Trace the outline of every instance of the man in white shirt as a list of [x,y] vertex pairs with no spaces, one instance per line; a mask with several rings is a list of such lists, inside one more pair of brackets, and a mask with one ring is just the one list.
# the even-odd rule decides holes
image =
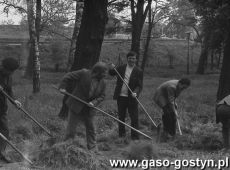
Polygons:
[[[132,51],[130,51],[127,55],[127,64],[122,65],[117,67],[116,68],[117,72],[114,69],[115,68],[113,68],[109,70],[109,74],[113,76],[117,76],[117,80],[116,87],[114,93],[114,99],[117,100],[118,112],[119,120],[125,122],[126,112],[128,110],[129,115],[131,119],[131,126],[137,129],[138,129],[138,104],[136,99],[139,95],[142,89],[143,83],[143,71],[139,68],[136,65],[136,53]],[[123,124],[119,123],[119,137],[125,137],[125,127]],[[140,139],[138,133],[132,130],[131,131],[131,138],[134,140]],[[124,83],[120,77],[118,77],[120,76],[116,73],[118,72],[126,83]],[[127,84],[132,91],[132,92],[128,89]]]

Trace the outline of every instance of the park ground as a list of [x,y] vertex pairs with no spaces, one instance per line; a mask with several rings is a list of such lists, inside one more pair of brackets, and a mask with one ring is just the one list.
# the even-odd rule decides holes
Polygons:
[[[161,115],[161,110],[154,104],[152,99],[155,89],[163,82],[175,78],[187,77],[191,79],[192,83],[191,87],[182,93],[177,102],[179,107],[180,122],[183,135],[178,137],[173,141],[166,143],[156,143],[156,130],[151,123],[142,109],[139,108],[140,120],[140,130],[153,138],[152,141],[142,137],[139,144],[132,143],[129,137],[130,130],[127,129],[128,134],[125,141],[119,141],[117,133],[117,122],[101,113],[96,113],[97,141],[100,154],[96,154],[88,151],[86,147],[84,126],[78,128],[76,140],[65,142],[62,141],[65,130],[66,122],[57,117],[62,101],[62,95],[51,86],[57,85],[64,74],[63,72],[56,73],[52,72],[41,72],[41,92],[32,96],[32,85],[30,80],[21,78],[23,74],[22,70],[17,71],[14,77],[14,85],[13,87],[15,94],[22,103],[26,110],[53,133],[55,137],[51,138],[47,135],[20,111],[10,104],[8,113],[11,141],[38,166],[48,170],[59,169],[111,169],[109,162],[110,159],[159,159],[163,160],[167,159],[171,160],[180,159],[210,159],[217,160],[226,158],[228,152],[222,151],[221,125],[215,123],[215,104],[219,75],[214,73],[205,75],[185,74],[186,67],[178,66],[171,69],[167,67],[163,68],[147,68],[144,75],[144,85],[143,90],[139,99],[156,122]],[[106,98],[100,107],[112,115],[117,116],[116,102],[112,99],[116,79],[111,77],[106,77],[107,85]],[[16,161],[23,161],[21,158],[12,148],[8,147],[7,152],[7,156]],[[131,121],[127,119],[128,124]],[[175,169],[172,167],[166,169]],[[158,168],[162,170],[167,168]],[[182,168],[186,170],[191,168]]]
[[[152,42],[148,53],[149,57],[144,75],[144,87],[139,99],[153,119],[157,122],[161,116],[161,111],[153,102],[152,98],[155,90],[162,82],[176,78],[187,77],[191,79],[192,83],[191,87],[181,94],[177,102],[179,107],[180,121],[183,135],[176,138],[176,140],[166,143],[156,143],[156,130],[142,109],[139,107],[139,114],[140,130],[153,138],[153,140],[149,140],[142,136],[139,144],[133,144],[130,140],[130,130],[127,129],[127,137],[124,141],[118,140],[117,127],[117,122],[101,113],[96,113],[97,141],[100,155],[90,152],[86,149],[85,133],[84,126],[78,127],[77,132],[77,136],[74,141],[64,142],[62,141],[65,130],[66,121],[60,120],[57,116],[62,104],[62,95],[51,86],[58,85],[65,72],[53,72],[53,67],[54,61],[50,59],[49,54],[44,53],[45,50],[41,52],[41,92],[36,95],[32,94],[32,80],[23,79],[23,68],[15,73],[13,87],[15,94],[22,103],[24,108],[43,125],[53,133],[54,137],[51,138],[24,114],[9,103],[9,110],[8,115],[11,140],[14,144],[38,166],[48,170],[97,169],[112,169],[109,163],[109,159],[159,159],[163,160],[167,159],[171,160],[180,159],[212,159],[214,160],[225,159],[228,153],[222,151],[221,125],[215,123],[215,106],[217,87],[218,89],[219,69],[207,70],[205,75],[195,75],[196,64],[198,60],[200,52],[200,47],[196,46],[191,53],[192,60],[190,67],[190,75],[186,76],[186,64],[187,48],[185,40],[160,40]],[[125,62],[125,57],[130,45],[128,41],[123,43],[103,44],[100,60],[116,63],[121,58],[122,62]],[[111,77],[107,77],[107,88],[105,101],[101,104],[100,108],[106,111],[113,116],[117,116],[117,111],[116,102],[112,98],[116,79]],[[24,161],[12,148],[8,147],[7,152],[7,156],[13,160],[19,162]],[[29,168],[24,165],[12,164],[8,166],[5,165],[4,170]],[[173,61],[170,66],[169,59],[172,55]],[[130,123],[129,117],[126,122]]]

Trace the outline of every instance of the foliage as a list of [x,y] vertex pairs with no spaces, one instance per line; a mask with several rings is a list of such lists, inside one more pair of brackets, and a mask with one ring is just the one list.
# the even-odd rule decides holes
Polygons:
[[60,64],[64,62],[66,58],[67,50],[67,48],[65,44],[62,40],[56,40],[54,39],[49,46],[50,54],[51,58],[53,63],[58,64]]
[[[174,0],[170,3],[169,10],[169,16],[167,22],[168,22],[165,28],[165,32],[169,35],[173,33],[174,34],[178,37],[181,38],[185,38],[186,36],[186,31],[190,31],[188,30],[192,28],[197,30],[199,19],[195,14],[195,11],[193,6],[189,1],[185,0]],[[173,35],[169,36],[172,37]]]
[[200,16],[202,18],[203,30],[204,35],[205,33],[209,34],[210,32],[210,31],[207,30],[211,30],[211,36],[209,43],[212,48],[216,49],[220,48],[221,44],[225,41],[226,33],[229,33],[229,24],[230,6],[229,1],[221,0],[213,0],[205,1],[193,0],[189,0],[195,5],[196,11],[196,15]]
[[116,12],[114,13],[119,13],[125,10],[130,4],[128,1],[124,0],[118,0],[114,1],[110,1],[108,6],[108,10],[111,11]]
[[[71,36],[71,32],[66,32],[66,29],[63,29],[64,25],[73,23],[75,20],[75,15],[77,18],[77,22],[79,22],[80,24],[81,10],[79,10],[83,7],[79,6],[75,7],[74,2],[75,1],[55,0],[42,0],[41,11],[42,9],[41,16],[41,22],[39,30],[40,32],[44,32],[49,35],[59,34],[58,35],[68,38],[69,40]],[[11,8],[16,9],[17,12],[23,16],[21,23],[21,24],[25,25],[24,21],[28,21],[25,19],[25,15],[27,15],[27,10],[25,6],[25,4],[23,0],[11,0],[13,1],[5,0],[1,0],[0,2],[4,7],[4,12],[8,13]]]
[[108,16],[109,19],[107,24],[106,26],[106,30],[105,34],[107,35],[119,32],[119,29],[120,31],[122,24],[121,26],[121,21],[115,17],[115,15],[111,13],[109,13]]

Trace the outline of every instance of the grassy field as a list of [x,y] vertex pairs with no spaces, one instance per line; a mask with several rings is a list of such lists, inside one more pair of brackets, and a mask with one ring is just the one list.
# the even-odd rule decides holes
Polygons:
[[[74,141],[66,142],[62,141],[65,129],[66,122],[59,119],[57,115],[61,106],[62,95],[50,86],[58,84],[64,73],[58,73],[42,72],[41,77],[41,93],[32,96],[32,88],[31,81],[22,78],[22,71],[19,70],[14,76],[14,87],[15,94],[22,103],[25,109],[54,134],[53,139],[48,136],[20,111],[16,109],[10,103],[8,116],[11,138],[12,142],[38,165],[47,169],[111,169],[108,159],[126,159],[133,158],[137,159],[152,158],[165,160],[186,159],[225,159],[227,153],[222,151],[221,125],[215,124],[215,103],[218,84],[218,74],[210,74],[202,76],[192,74],[188,76],[192,81],[192,86],[180,95],[178,101],[180,120],[183,136],[177,136],[176,140],[166,143],[156,143],[156,130],[151,123],[141,108],[139,109],[140,119],[140,130],[151,136],[154,140],[149,142],[145,137],[141,137],[141,144],[137,145],[131,143],[129,136],[130,130],[127,129],[128,135],[127,139],[121,142],[117,136],[117,123],[110,118],[98,112],[96,117],[97,133],[97,139],[100,155],[87,151],[86,147],[84,126],[80,126],[77,131],[77,136]],[[152,99],[155,89],[163,82],[171,79],[185,77],[184,68],[178,67],[174,69],[164,68],[147,69],[144,78],[144,87],[140,99],[153,119],[157,121],[161,114],[161,110],[154,104]],[[113,92],[115,85],[115,79],[111,77],[107,79],[107,87],[106,98],[100,107],[112,115],[117,116],[116,102],[112,98]],[[12,148],[8,147],[7,152],[7,156],[16,161],[23,161],[20,157]],[[150,152],[147,152],[142,148],[146,146]],[[126,122],[131,122],[128,118]]]
[[[127,138],[122,142],[118,138],[117,122],[101,113],[97,113],[96,118],[98,147],[100,151],[100,155],[90,152],[86,149],[85,132],[84,125],[77,128],[77,136],[74,141],[63,142],[63,137],[65,130],[66,122],[58,118],[57,116],[62,103],[62,95],[50,86],[59,84],[64,72],[57,73],[45,71],[53,69],[52,61],[45,52],[45,50],[41,52],[41,93],[34,95],[32,93],[32,84],[30,80],[23,79],[23,70],[18,70],[14,76],[14,87],[15,94],[22,103],[24,108],[43,125],[52,132],[54,137],[51,138],[42,130],[22,113],[9,103],[9,110],[8,115],[10,131],[11,141],[37,165],[49,170],[96,169],[111,169],[109,162],[110,159],[137,159],[150,158],[163,160],[167,159],[171,160],[180,159],[225,159],[227,153],[222,151],[221,124],[215,124],[215,102],[219,75],[212,73],[220,71],[216,70],[202,76],[193,74],[196,70],[198,58],[200,53],[200,47],[196,46],[191,53],[193,56],[193,63],[190,67],[190,76],[185,75],[186,71],[186,66],[187,46],[185,40],[160,40],[151,42],[149,52],[149,58],[144,76],[144,87],[139,99],[154,120],[158,122],[162,113],[160,109],[154,104],[152,99],[155,89],[163,82],[172,79],[178,79],[182,77],[189,77],[192,81],[191,87],[182,94],[178,100],[181,127],[183,132],[183,136],[179,136],[173,141],[166,143],[156,143],[157,130],[153,126],[142,109],[139,107],[139,114],[140,130],[153,138],[151,141],[142,136],[139,144],[133,144],[130,139],[130,130],[127,129]],[[118,55],[124,63],[125,56],[131,46],[128,42],[120,43],[103,44],[100,59],[106,61],[110,60],[115,64],[118,60]],[[112,100],[113,93],[115,86],[115,78],[107,77],[107,85],[106,98],[100,107],[101,108],[116,117],[117,113],[116,101]],[[23,161],[21,158],[12,148],[8,147],[6,155],[15,161]],[[169,55],[173,56],[173,68],[169,68]],[[19,169],[19,167],[11,167],[11,169]],[[130,123],[129,117],[126,122]]]

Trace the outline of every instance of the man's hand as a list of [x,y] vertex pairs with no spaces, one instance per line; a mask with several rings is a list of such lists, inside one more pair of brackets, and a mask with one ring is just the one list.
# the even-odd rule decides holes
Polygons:
[[66,89],[62,89],[62,88],[58,90],[62,93],[66,93]]
[[3,89],[3,88],[0,84],[0,91],[4,90]]
[[132,96],[134,98],[138,97],[137,96],[137,93],[134,93],[133,91]]
[[19,100],[14,100],[15,103],[18,108],[21,108],[22,106],[21,102],[17,101]]
[[111,68],[112,69],[116,67],[113,63],[110,63],[108,64]]
[[94,107],[94,104],[91,102],[89,102],[89,106],[92,107]]

